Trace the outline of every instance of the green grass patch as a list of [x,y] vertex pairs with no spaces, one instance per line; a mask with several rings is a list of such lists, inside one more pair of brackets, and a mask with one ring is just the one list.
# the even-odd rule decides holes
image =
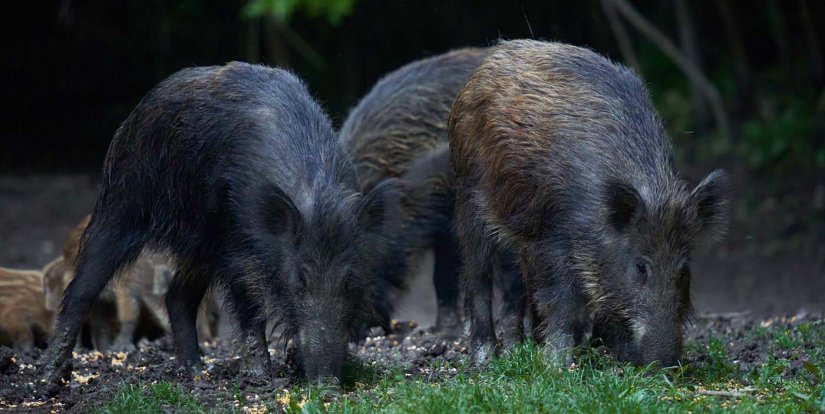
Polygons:
[[[687,344],[686,353],[689,365],[668,368],[640,367],[619,363],[599,350],[583,349],[577,351],[576,367],[560,368],[546,364],[541,346],[530,343],[521,345],[492,362],[485,370],[477,371],[458,364],[452,377],[411,376],[400,369],[380,370],[357,362],[347,366],[342,396],[327,388],[305,384],[264,396],[264,404],[270,412],[305,413],[420,413],[461,412],[476,413],[499,412],[527,413],[544,412],[747,412],[768,413],[825,412],[825,327],[821,321],[799,325],[792,329],[781,327],[759,327],[747,332],[741,340],[765,345],[770,349],[764,361],[743,367],[731,353],[735,344],[718,336]],[[148,385],[124,385],[100,412],[203,412],[207,410],[180,385],[163,383]],[[236,407],[217,408],[218,412],[241,410]],[[446,362],[433,362],[433,368],[443,367]],[[228,400],[243,403],[233,394]]]
[[202,404],[183,387],[178,384],[167,382],[160,382],[152,384],[122,384],[118,389],[112,399],[96,411],[100,414],[133,414],[174,412],[185,413],[204,413],[209,411]]
[[[803,380],[783,380],[781,370],[752,374],[739,372],[731,362],[721,341],[713,341],[708,346],[705,360],[692,366],[663,369],[622,364],[595,351],[585,350],[577,359],[578,365],[571,369],[554,368],[545,364],[541,348],[531,344],[520,346],[492,363],[486,370],[476,373],[464,369],[454,378],[440,382],[430,383],[421,378],[401,381],[393,377],[384,378],[372,388],[350,394],[336,401],[328,401],[313,392],[290,391],[288,412],[370,413],[375,412],[499,412],[531,413],[536,412],[734,412],[784,412],[817,411],[824,409],[821,386]],[[707,395],[717,391],[730,394],[726,396]],[[756,386],[760,374],[768,376]]]

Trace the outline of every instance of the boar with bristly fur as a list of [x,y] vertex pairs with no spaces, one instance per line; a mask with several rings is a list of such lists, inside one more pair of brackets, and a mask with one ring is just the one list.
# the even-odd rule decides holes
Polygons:
[[265,332],[268,317],[277,318],[294,341],[301,369],[311,380],[339,379],[347,356],[348,340],[372,310],[371,258],[380,252],[385,232],[390,231],[397,215],[398,191],[392,180],[378,184],[366,195],[359,190],[355,169],[337,138],[330,121],[301,80],[284,70],[235,62],[226,65],[183,69],[160,83],[145,96],[115,134],[106,157],[101,188],[92,216],[82,240],[75,276],[65,292],[53,337],[42,364],[49,383],[56,384],[66,373],[72,345],[91,305],[116,273],[136,260],[144,248],[169,254],[177,267],[165,297],[179,364],[192,375],[201,365],[194,320],[203,296],[212,285],[226,294],[226,303],[238,322],[245,371],[258,376],[272,374]]
[[524,279],[538,335],[545,343],[549,359],[555,362],[571,363],[577,314],[594,314],[594,335],[604,341],[619,358],[642,364],[655,361],[667,365],[675,364],[681,353],[684,326],[691,313],[690,286],[690,263],[693,250],[702,235],[723,234],[726,221],[726,174],[717,170],[692,189],[675,172],[672,145],[651,102],[643,81],[628,69],[589,50],[564,44],[533,41],[503,41],[474,74],[457,98],[450,119],[451,160],[456,173],[456,220],[464,265],[463,279],[471,307],[471,355],[475,363],[485,363],[494,353],[496,340],[490,309],[493,252],[505,246],[514,250]]
[[362,189],[367,192],[382,180],[391,177],[399,178],[402,193],[401,230],[393,236],[387,256],[376,270],[383,288],[376,290],[380,325],[388,329],[396,294],[417,267],[414,263],[423,251],[433,248],[435,260],[433,279],[437,300],[436,330],[448,336],[457,336],[461,332],[458,305],[458,251],[451,229],[454,194],[451,186],[452,172],[449,163],[446,128],[452,103],[463,85],[488,52],[486,48],[466,48],[412,62],[386,75],[371,89],[351,112],[341,128],[340,137],[355,163]]
[[19,270],[0,267],[0,345],[11,346],[24,351],[30,351],[37,345],[43,346],[51,330],[52,313],[46,309],[42,285],[42,273],[34,270]]

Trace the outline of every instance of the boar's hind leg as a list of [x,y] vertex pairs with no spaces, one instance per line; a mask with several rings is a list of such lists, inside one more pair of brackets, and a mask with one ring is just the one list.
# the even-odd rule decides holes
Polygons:
[[505,348],[511,348],[524,339],[524,319],[526,308],[526,302],[522,277],[515,263],[515,258],[511,253],[504,251],[499,251],[497,256],[496,277],[496,286],[501,294],[501,312],[499,326],[502,333],[502,340]]
[[437,307],[436,330],[447,338],[455,338],[461,335],[461,326],[458,308],[459,284],[458,280],[460,260],[456,242],[451,236],[437,240],[434,247],[435,259],[435,265],[433,277],[433,281],[437,298]]
[[55,384],[69,372],[68,359],[82,325],[89,315],[98,296],[118,271],[135,260],[139,254],[145,242],[145,232],[133,225],[137,220],[120,217],[113,218],[101,217],[102,213],[95,212],[85,234],[85,242],[78,259],[76,275],[67,287],[58,316],[55,330],[48,349],[44,357],[44,372],[49,383]]
[[492,311],[493,289],[493,266],[494,248],[485,231],[483,224],[479,221],[477,212],[473,210],[470,203],[460,202],[456,204],[456,227],[460,242],[461,257],[463,265],[462,280],[464,288],[466,304],[470,320],[470,351],[471,363],[477,366],[484,365],[494,356],[496,349],[496,339]]
[[189,375],[195,374],[200,365],[200,354],[196,326],[196,319],[199,307],[208,286],[208,278],[199,271],[181,268],[177,271],[168,288],[165,299],[168,316],[174,338],[178,360],[181,367],[185,369]]
[[246,374],[257,376],[267,375],[273,373],[266,338],[266,314],[263,301],[264,296],[259,287],[254,287],[244,276],[239,276],[231,281],[228,285],[228,299],[239,326],[244,348],[241,358],[245,363],[244,370]]

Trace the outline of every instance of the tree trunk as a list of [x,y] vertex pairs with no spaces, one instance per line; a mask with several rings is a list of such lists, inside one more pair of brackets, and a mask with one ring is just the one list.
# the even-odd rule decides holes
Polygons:
[[785,28],[785,19],[782,11],[781,6],[777,0],[769,0],[768,7],[769,27],[771,35],[775,43],[780,60],[781,65],[786,68],[790,68],[790,48]]
[[161,79],[168,75],[168,71],[166,62],[170,62],[173,51],[172,40],[172,21],[166,0],[162,0],[157,3],[159,18],[157,24],[158,46],[159,58],[157,61],[155,69],[157,78]]
[[264,18],[264,26],[266,37],[268,65],[276,66],[286,68],[290,67],[290,61],[289,52],[285,44],[281,35],[281,32],[278,26],[280,24],[272,17],[268,16]]
[[261,18],[257,17],[247,19],[245,44],[246,54],[246,60],[251,63],[259,63],[261,60],[260,51],[261,29]]
[[799,0],[801,23],[804,30],[811,56],[812,62],[813,79],[816,85],[821,86],[823,79],[823,58],[819,44],[815,27],[812,21],[810,11],[806,0]]
[[618,12],[626,18],[630,24],[662,50],[690,80],[694,84],[703,91],[709,101],[717,126],[722,134],[728,138],[733,138],[728,117],[720,93],[714,84],[674,45],[672,41],[648,21],[632,6],[625,0],[612,0]]
[[632,68],[638,73],[642,73],[640,66],[628,34],[619,18],[613,5],[610,0],[600,0],[602,7],[611,29],[617,42],[625,64]]
[[735,106],[740,113],[745,113],[750,112],[750,108],[752,101],[752,78],[748,58],[740,32],[737,21],[730,7],[729,0],[714,0],[721,19],[729,49],[734,60],[736,74],[735,79],[735,83],[737,86],[737,101]]
[[[674,0],[674,6],[676,14],[680,46],[687,58],[693,62],[697,69],[701,71],[703,67],[700,53],[698,49],[694,27],[688,5],[685,0]],[[702,90],[693,83],[691,83],[691,104],[696,123],[695,124],[702,129],[708,125],[708,114]]]
[[75,8],[73,0],[62,0],[59,5],[57,17],[57,21],[64,26],[69,27],[74,24],[74,8]]

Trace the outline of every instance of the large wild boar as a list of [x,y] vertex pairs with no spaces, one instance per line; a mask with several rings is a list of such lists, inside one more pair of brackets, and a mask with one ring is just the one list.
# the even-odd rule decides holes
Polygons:
[[384,76],[368,93],[349,114],[340,131],[341,139],[354,160],[362,189],[367,192],[384,179],[391,177],[399,178],[402,193],[401,230],[392,237],[389,253],[376,270],[383,287],[376,291],[380,325],[388,329],[396,291],[404,285],[412,270],[417,269],[413,262],[425,249],[433,249],[435,258],[433,281],[437,298],[436,330],[447,336],[457,336],[461,331],[458,302],[459,290],[458,276],[459,258],[452,227],[454,199],[446,129],[452,103],[466,81],[489,52],[487,48],[465,48],[410,63]]
[[367,195],[360,192],[354,168],[326,116],[299,79],[287,71],[235,62],[222,66],[183,69],[151,89],[117,131],[106,156],[101,191],[81,245],[76,274],[66,290],[52,341],[42,363],[50,384],[65,375],[72,345],[92,304],[116,273],[136,260],[144,248],[169,253],[177,267],[165,297],[179,363],[190,372],[201,364],[194,319],[204,294],[214,284],[226,294],[226,302],[239,325],[247,371],[260,375],[271,373],[265,330],[268,317],[274,314],[293,338],[303,372],[312,380],[339,378],[347,355],[348,338],[372,311],[371,257],[380,253],[383,237],[397,217],[398,191],[391,180],[377,185]]
[[463,277],[472,312],[471,353],[474,363],[484,363],[494,354],[495,338],[491,313],[492,259],[496,251],[504,247],[513,249],[523,276],[538,333],[552,362],[570,362],[578,314],[595,314],[595,332],[620,358],[643,364],[655,361],[668,365],[676,362],[681,352],[683,325],[691,312],[690,289],[690,256],[702,234],[721,234],[726,224],[726,175],[720,171],[713,172],[692,189],[675,173],[671,143],[651,102],[643,81],[628,69],[586,49],[563,44],[534,41],[503,41],[474,74],[457,98],[450,119],[451,160],[456,174],[456,219],[464,266]]

